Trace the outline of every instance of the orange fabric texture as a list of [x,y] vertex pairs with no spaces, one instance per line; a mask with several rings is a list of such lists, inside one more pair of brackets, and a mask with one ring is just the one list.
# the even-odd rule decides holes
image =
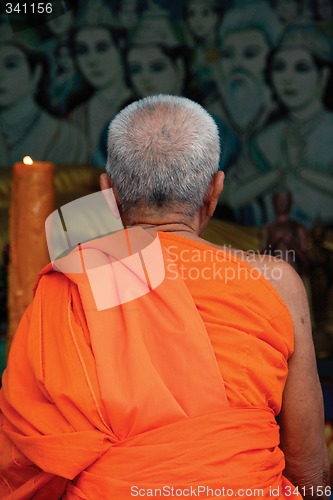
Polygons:
[[[283,487],[291,484],[283,477],[284,457],[279,447],[279,429],[274,417],[279,412],[283,389],[287,374],[287,360],[293,349],[292,323],[287,308],[271,285],[250,266],[237,258],[208,246],[174,235],[159,233],[165,258],[166,278],[160,286],[133,301],[98,312],[86,275],[54,273],[50,265],[41,273],[34,300],[22,320],[14,340],[0,395],[2,430],[0,437],[0,497],[14,499],[98,498],[129,499],[141,488],[140,497],[151,497],[152,489],[165,487],[184,488],[206,487],[213,490],[201,490],[200,498],[215,498],[211,491],[222,487],[234,489],[234,498],[245,496],[237,493],[240,488],[261,488],[267,498],[272,497],[271,488],[279,488],[279,497],[284,498]],[[113,257],[104,252],[103,259]]]

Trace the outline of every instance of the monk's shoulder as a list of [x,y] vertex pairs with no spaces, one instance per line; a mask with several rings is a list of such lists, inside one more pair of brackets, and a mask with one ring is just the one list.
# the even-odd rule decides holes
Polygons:
[[255,254],[255,255],[244,252],[244,261],[252,266],[259,271],[262,275],[274,288],[278,293],[288,307],[290,309],[294,307],[297,300],[304,292],[304,286],[301,278],[291,265],[283,260],[273,256],[265,254]]
[[279,258],[266,254],[261,254],[257,252],[248,252],[238,249],[212,244],[210,245],[213,246],[217,249],[225,252],[257,270],[273,287],[288,306],[293,305],[299,294],[303,294],[303,283],[300,277],[290,264]]
[[304,285],[298,273],[294,270],[292,266],[283,260],[271,255],[265,254],[261,254],[255,251],[249,252],[223,245],[219,245],[202,240],[211,247],[237,258],[239,260],[244,262],[255,269],[269,282],[289,308],[294,307],[299,297],[304,297]]

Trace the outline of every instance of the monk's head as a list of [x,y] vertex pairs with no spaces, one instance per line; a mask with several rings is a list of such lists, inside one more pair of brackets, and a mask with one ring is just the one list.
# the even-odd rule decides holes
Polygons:
[[[109,127],[107,173],[119,204],[120,213],[127,224],[149,222],[153,217],[155,222],[162,223],[168,220],[168,216],[178,214],[178,221],[191,220],[204,207],[209,216],[214,211],[218,196],[223,184],[223,173],[218,171],[220,149],[218,130],[213,118],[198,104],[186,98],[167,95],[156,95],[139,100],[126,107],[114,118]],[[215,186],[217,181],[219,188]]]

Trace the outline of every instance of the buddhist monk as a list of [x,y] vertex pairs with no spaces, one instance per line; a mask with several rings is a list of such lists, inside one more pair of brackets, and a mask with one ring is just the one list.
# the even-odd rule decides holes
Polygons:
[[[208,113],[195,102],[180,97],[157,95],[130,104],[116,116],[109,127],[107,172],[101,175],[102,195],[113,191],[110,218],[117,209],[124,228],[83,242],[48,265],[39,275],[32,304],[28,308],[14,338],[0,396],[1,420],[0,497],[11,499],[120,499],[161,497],[239,498],[258,496],[269,499],[330,497],[329,470],[323,430],[323,402],[316,367],[307,299],[302,282],[292,266],[273,257],[241,252],[209,243],[199,237],[213,214],[223,187],[224,173],[218,170],[220,149],[217,127]],[[82,214],[69,215],[77,224]]]

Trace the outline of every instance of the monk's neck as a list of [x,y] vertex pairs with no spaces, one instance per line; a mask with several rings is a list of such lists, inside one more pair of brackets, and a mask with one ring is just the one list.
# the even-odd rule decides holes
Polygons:
[[196,228],[186,223],[170,222],[153,223],[144,221],[137,221],[139,222],[132,223],[127,226],[128,227],[140,226],[141,227],[148,230],[152,230],[161,232],[180,233],[185,233],[188,235],[194,235],[192,236],[198,235]]
[[151,230],[160,232],[164,232],[177,234],[193,239],[198,239],[200,232],[200,227],[195,219],[191,220],[186,220],[186,218],[180,219],[179,214],[171,217],[171,215],[159,220],[153,217],[145,218],[137,218],[134,220],[130,220],[126,227],[139,226],[147,230]]
[[166,213],[160,213],[154,212],[147,213],[147,211],[137,212],[127,219],[121,214],[124,226],[127,227],[140,226],[148,230],[173,233],[185,236],[186,238],[198,239],[200,235],[208,223],[209,217],[203,215],[203,211],[199,210],[194,216],[190,217],[180,211],[171,210]]

